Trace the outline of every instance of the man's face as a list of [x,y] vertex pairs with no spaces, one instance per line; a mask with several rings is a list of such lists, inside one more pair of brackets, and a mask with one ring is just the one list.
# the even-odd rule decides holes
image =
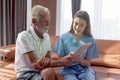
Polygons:
[[37,24],[36,26],[38,27],[36,27],[38,31],[39,32],[42,34],[48,32],[49,27],[50,15],[46,13],[42,16],[41,16],[40,20]]

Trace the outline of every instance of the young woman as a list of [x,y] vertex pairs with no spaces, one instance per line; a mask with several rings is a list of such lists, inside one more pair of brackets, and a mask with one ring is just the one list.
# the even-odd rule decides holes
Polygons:
[[75,13],[71,27],[70,31],[60,36],[59,40],[58,41],[55,46],[54,51],[56,53],[60,56],[65,56],[72,52],[74,52],[82,45],[88,43],[92,43],[92,45],[85,50],[82,56],[78,56],[74,58],[73,59],[73,64],[71,66],[67,67],[66,66],[62,67],[61,72],[61,73],[64,77],[64,80],[95,80],[95,73],[92,69],[89,61],[93,58],[97,58],[98,56],[98,51],[96,45],[96,43],[93,37],[92,38],[91,30],[90,21],[88,13],[85,11],[79,11]]

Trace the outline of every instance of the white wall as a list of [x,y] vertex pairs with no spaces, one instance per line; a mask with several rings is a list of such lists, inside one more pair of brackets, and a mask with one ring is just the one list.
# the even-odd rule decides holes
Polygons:
[[32,0],[27,0],[27,22],[26,20],[27,24],[27,28],[28,30],[31,25],[31,10],[32,4]]
[[72,12],[71,7],[71,1],[69,0],[57,0],[57,8],[56,12],[57,10],[56,14],[57,12],[56,19],[56,35],[59,36],[64,33],[68,32],[70,29],[70,28],[72,21],[72,15],[71,10]]

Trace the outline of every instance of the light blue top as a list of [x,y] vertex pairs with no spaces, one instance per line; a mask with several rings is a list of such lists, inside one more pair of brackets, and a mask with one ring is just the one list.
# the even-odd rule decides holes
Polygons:
[[[69,32],[66,33],[60,36],[59,40],[58,41],[55,46],[54,51],[56,53],[60,56],[61,56],[61,57],[66,55],[70,53],[70,52],[74,52],[82,45],[86,43],[92,43],[92,45],[91,46],[86,49],[88,50],[85,50],[82,56],[82,58],[86,59],[84,60],[89,60],[93,58],[97,58],[98,56],[98,50],[97,49],[95,40],[93,38],[86,35],[85,35],[81,38],[79,42],[76,42],[75,38],[74,38],[73,34],[72,34]],[[66,74],[78,74],[82,72],[85,68],[80,65],[82,64],[78,63],[73,63],[71,66],[67,67],[63,67],[62,69],[62,73],[63,75]]]

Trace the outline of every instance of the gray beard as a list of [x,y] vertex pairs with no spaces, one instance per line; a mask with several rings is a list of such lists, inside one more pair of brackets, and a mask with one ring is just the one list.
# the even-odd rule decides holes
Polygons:
[[38,32],[42,34],[46,31],[42,28],[39,28],[37,27]]

